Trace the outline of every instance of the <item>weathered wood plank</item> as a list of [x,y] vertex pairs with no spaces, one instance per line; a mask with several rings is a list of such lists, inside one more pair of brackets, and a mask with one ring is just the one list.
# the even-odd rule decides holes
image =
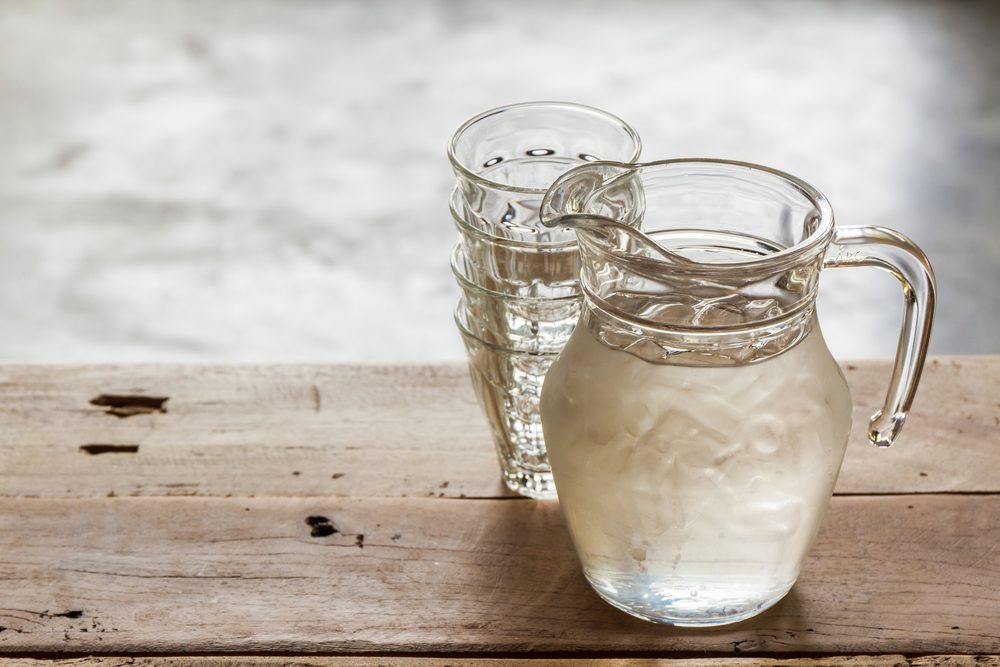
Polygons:
[[1000,457],[1000,355],[939,357],[929,360],[911,413],[898,443],[888,450],[881,450],[869,445],[866,434],[870,415],[881,406],[891,367],[888,361],[851,362],[842,364],[854,397],[854,421],[850,443],[837,489],[837,493],[895,493],[949,491],[1000,491],[1000,468],[984,469],[995,465]]
[[[266,495],[499,496],[505,494],[485,423],[481,418],[463,365],[435,366],[82,366],[0,366],[0,493],[7,495],[76,496],[133,495]],[[124,418],[106,414],[107,408],[90,405],[93,398],[109,394],[166,396],[165,413],[153,412]],[[88,455],[79,447],[89,444],[136,445],[138,452]]]
[[[404,652],[435,653],[552,651],[569,652],[704,651],[716,656],[740,653],[878,653],[890,649],[906,654],[1000,651],[1000,495],[917,495],[837,498],[798,584],[784,601],[756,619],[728,628],[698,631],[671,629],[635,620],[599,601],[582,579],[556,503],[417,499],[212,499],[206,498],[0,499],[0,652],[159,653],[263,652],[268,653]],[[307,516],[327,516],[338,532],[313,538]]]
[[521,665],[533,667],[997,667],[1000,663],[1000,656],[943,655],[908,658],[898,655],[831,656],[819,658],[693,658],[689,659],[647,658],[602,659],[462,658],[362,657],[277,657],[255,656],[213,657],[91,657],[68,659],[0,659],[0,667],[308,667],[515,667]]
[[[0,494],[10,496],[200,495],[377,496],[499,497],[506,494],[498,479],[496,459],[462,364],[426,366],[68,366],[0,365]],[[1000,490],[1000,356],[939,358],[929,363],[916,405],[900,444],[885,452],[867,445],[864,434],[868,416],[878,405],[889,373],[888,361],[848,363],[845,368],[855,394],[855,429],[838,488],[838,493],[871,493]],[[115,416],[131,408],[89,403],[100,395],[166,397],[162,412],[140,404],[132,417]]]

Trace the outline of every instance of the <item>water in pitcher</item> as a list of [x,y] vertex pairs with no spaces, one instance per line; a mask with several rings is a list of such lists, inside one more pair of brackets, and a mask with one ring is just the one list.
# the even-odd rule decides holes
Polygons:
[[739,162],[681,159],[631,165],[598,162],[569,171],[551,186],[540,208],[544,224],[574,229],[581,257],[580,285],[584,296],[580,323],[544,380],[540,402],[541,420],[560,503],[586,576],[597,592],[613,605],[641,618],[680,625],[718,625],[745,619],[777,602],[792,586],[828,506],[850,431],[851,409],[848,385],[823,340],[814,312],[820,272],[825,267],[870,265],[889,270],[903,282],[907,299],[899,355],[884,406],[868,423],[869,440],[887,447],[897,435],[909,409],[926,346],[934,300],[933,274],[921,251],[895,231],[872,227],[835,229],[831,206],[814,187],[780,171]]
[[558,494],[586,576],[594,588],[611,603],[643,618],[680,625],[711,625],[746,618],[777,602],[790,588],[825,513],[842,459],[851,423],[850,397],[843,375],[827,348],[814,321],[810,332],[792,348],[756,363],[724,367],[684,366],[650,362],[603,345],[582,322],[547,376],[540,407]]

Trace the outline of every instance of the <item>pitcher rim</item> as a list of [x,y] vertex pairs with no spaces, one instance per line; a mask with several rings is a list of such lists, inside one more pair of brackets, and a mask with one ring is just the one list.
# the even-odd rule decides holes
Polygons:
[[[751,162],[718,158],[684,157],[645,162],[596,161],[574,167],[558,177],[548,191],[552,192],[556,183],[573,177],[575,172],[598,165],[617,167],[634,172],[644,168],[686,164],[720,165],[745,168],[751,172],[761,172],[776,177],[792,186],[808,199],[818,212],[819,220],[815,230],[802,240],[779,251],[750,260],[709,263],[692,261],[691,265],[707,269],[718,268],[743,268],[756,267],[802,256],[818,247],[828,245],[832,239],[835,225],[833,206],[822,192],[804,180],[782,170]],[[580,213],[565,213],[546,218],[547,194],[540,207],[539,217],[544,225],[552,227],[560,225],[562,220],[571,220],[575,217],[584,218],[599,218],[617,223],[612,219],[598,214]],[[649,234],[664,230],[642,230],[633,228],[634,232],[646,237],[655,247],[662,248]]]
[[452,134],[448,143],[447,153],[449,161],[455,170],[461,173],[463,177],[478,183],[503,191],[544,195],[548,191],[548,187],[526,187],[507,184],[484,177],[465,166],[457,155],[457,146],[460,136],[474,124],[489,117],[514,109],[528,107],[558,107],[591,112],[619,124],[634,144],[631,160],[637,160],[641,154],[641,140],[636,130],[619,116],[599,108],[579,103],[553,100],[537,100],[499,106],[479,113],[463,122]]

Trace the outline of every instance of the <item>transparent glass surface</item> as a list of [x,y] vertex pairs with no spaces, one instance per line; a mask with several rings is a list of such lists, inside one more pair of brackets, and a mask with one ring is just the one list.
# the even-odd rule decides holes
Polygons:
[[454,248],[452,256],[452,271],[462,290],[465,309],[465,326],[480,339],[503,348],[525,352],[558,353],[568,341],[579,318],[582,300],[574,285],[563,296],[542,297],[500,293],[479,285],[502,286],[502,282],[479,276],[460,243]]
[[632,128],[612,114],[586,106],[559,102],[530,102],[489,110],[470,119],[456,130],[449,145],[448,151],[464,206],[463,215],[467,223],[493,235],[539,243],[572,241],[572,234],[563,230],[546,228],[539,223],[538,210],[546,190],[558,176],[575,166],[596,160],[632,161],[637,160],[641,149],[638,136]]
[[509,487],[533,498],[554,496],[537,406],[538,395],[546,370],[571,334],[580,314],[579,259],[573,231],[542,226],[538,213],[544,194],[554,180],[569,169],[599,159],[636,160],[641,149],[637,134],[619,118],[594,108],[559,102],[532,102],[493,109],[468,120],[454,133],[447,152],[458,181],[449,205],[460,238],[452,256],[452,270],[464,293],[457,317],[469,354],[472,379],[498,444],[503,474]]
[[851,403],[847,385],[815,324],[799,345],[759,363],[742,366],[682,366],[652,363],[601,343],[587,326],[580,326],[547,376],[540,409],[559,498],[585,574],[596,591],[615,606],[646,619],[682,625],[711,625],[737,621],[773,605],[791,588],[827,509],[851,427]]
[[555,498],[555,489],[545,447],[539,408],[542,385],[547,371],[556,358],[558,351],[512,349],[484,339],[493,336],[490,326],[471,318],[472,311],[463,297],[456,307],[455,318],[467,351],[470,376],[477,398],[490,426],[500,464],[502,476],[508,488],[522,495],[535,498]]
[[[872,419],[872,441],[878,444],[897,435],[921,370],[933,306],[933,276],[920,250],[892,230],[834,227],[832,208],[818,191],[794,177],[757,165],[711,160],[672,160],[642,165],[594,163],[559,177],[543,202],[542,219],[577,231],[581,258],[582,319],[546,378],[540,409],[560,502],[585,573],[595,590],[611,604],[647,620],[683,625],[717,625],[745,619],[776,603],[792,586],[827,509],[851,429],[851,405],[847,383],[823,341],[814,310],[821,268],[864,263],[890,269],[904,283],[906,304],[900,350],[884,410]],[[842,251],[846,243],[856,247],[855,255]]]
[[460,192],[456,189],[452,194],[451,209],[453,221],[459,233],[458,250],[462,255],[457,262],[453,253],[452,265],[464,280],[491,291],[514,296],[541,298],[561,298],[581,295],[579,284],[580,261],[575,236],[570,231],[570,238],[560,243],[539,243],[507,239],[489,234],[471,225],[463,218]]

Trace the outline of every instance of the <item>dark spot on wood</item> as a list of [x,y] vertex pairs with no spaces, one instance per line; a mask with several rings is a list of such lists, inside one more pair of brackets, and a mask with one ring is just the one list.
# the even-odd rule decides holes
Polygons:
[[927,477],[929,475],[925,472],[921,472],[920,471],[919,476],[923,477]]
[[314,412],[320,412],[322,403],[321,398],[321,394],[318,387],[316,385],[312,385],[310,391],[313,402]]
[[79,631],[82,632],[87,632],[89,631],[88,628],[82,627],[84,628],[79,628]]
[[245,506],[244,511],[249,512],[250,510],[250,508]]
[[170,397],[163,397],[136,395],[124,395],[102,394],[90,400],[91,405],[107,408],[105,413],[121,418],[125,418],[141,414],[166,413],[164,405]]
[[139,445],[126,444],[122,445],[110,444],[86,444],[79,447],[80,451],[89,455],[97,455],[111,453],[137,453],[139,450]]
[[856,366],[852,364],[847,364],[846,368],[847,368],[848,371],[852,371],[856,370]]
[[391,536],[391,540],[395,542],[396,541],[398,541],[402,537],[401,533],[395,533]]
[[294,476],[300,476],[301,474],[301,472],[299,471],[293,471],[292,474]]
[[312,537],[327,537],[340,532],[327,517],[319,515],[313,515],[306,517],[305,522],[312,528],[310,533]]
[[951,626],[951,629],[954,630],[958,630],[961,628],[958,626]]
[[116,492],[115,494],[114,490],[110,490],[107,494],[106,498],[107,497],[111,498],[116,497]]
[[1,626],[0,627],[0,633],[1,633],[7,630],[7,627]]
[[334,526],[330,524],[321,524],[313,527],[310,533],[312,537],[327,537],[338,532]]
[[356,538],[355,545],[362,549],[364,548],[364,541],[365,535],[363,534],[356,534]]
[[806,631],[809,632],[814,632],[814,629],[810,628],[807,628]]
[[912,505],[907,505],[907,509],[912,509],[915,507]]
[[449,484],[449,482],[447,481],[445,481],[440,484],[439,483],[439,488],[444,489],[448,488]]
[[344,477],[344,473],[343,473],[337,472],[339,473],[334,473],[330,478],[335,480]]
[[81,610],[71,610],[61,613],[50,614],[53,617],[62,617],[66,618],[75,619],[82,617],[83,613]]

